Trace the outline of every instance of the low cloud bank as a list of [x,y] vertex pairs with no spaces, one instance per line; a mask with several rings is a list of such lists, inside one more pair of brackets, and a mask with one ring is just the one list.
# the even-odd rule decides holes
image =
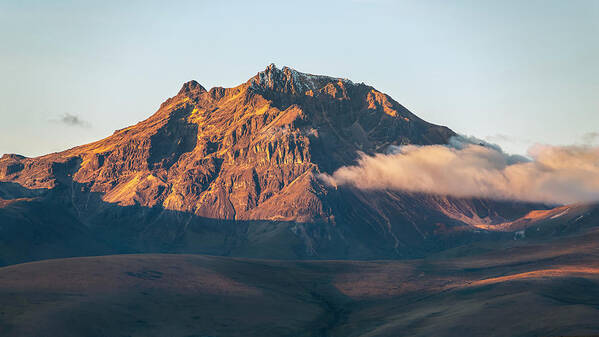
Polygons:
[[390,148],[388,153],[371,156],[362,154],[356,166],[348,166],[340,168],[331,175],[321,173],[320,178],[326,183],[333,186],[352,185],[360,189],[373,190],[386,189],[463,197],[475,197],[566,204],[571,203],[599,201],[599,147],[583,146],[557,146],[535,145],[528,150],[528,157],[505,154],[499,146],[471,137],[458,136],[451,139],[448,145],[415,146],[411,145]]

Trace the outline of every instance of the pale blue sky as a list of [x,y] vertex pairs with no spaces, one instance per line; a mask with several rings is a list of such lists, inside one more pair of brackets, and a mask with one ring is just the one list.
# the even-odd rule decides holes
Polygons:
[[[233,86],[243,82],[272,62],[308,72],[349,78],[356,82],[365,82],[388,94],[426,120],[448,126],[458,132],[497,142],[509,151],[523,153],[530,143],[571,144],[594,139],[588,135],[599,131],[599,1],[422,1],[271,1],[125,1],[54,1],[0,0],[0,153],[18,153],[30,156],[57,151],[102,138],[150,116],[165,99],[175,94],[185,81],[195,79],[205,86]],[[74,117],[69,124],[61,120],[66,116],[75,116],[84,122],[77,124]]]

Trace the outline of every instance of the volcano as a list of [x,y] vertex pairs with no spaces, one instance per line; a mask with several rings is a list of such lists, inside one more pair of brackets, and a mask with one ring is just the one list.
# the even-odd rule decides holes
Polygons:
[[350,187],[330,187],[318,178],[321,173],[331,173],[342,166],[355,164],[360,155],[385,152],[390,146],[444,144],[457,134],[448,128],[424,121],[387,95],[368,85],[340,78],[303,73],[287,67],[280,69],[272,64],[244,83],[232,88],[217,87],[207,90],[196,81],[187,82],[174,97],[167,99],[151,117],[137,124],[117,131],[103,140],[35,158],[5,154],[0,161],[0,206],[2,264],[48,258],[119,253],[169,252],[283,259],[362,259],[416,257],[474,240],[494,238],[501,234],[480,229],[516,220],[539,206],[526,203],[457,198],[390,191],[363,191]]

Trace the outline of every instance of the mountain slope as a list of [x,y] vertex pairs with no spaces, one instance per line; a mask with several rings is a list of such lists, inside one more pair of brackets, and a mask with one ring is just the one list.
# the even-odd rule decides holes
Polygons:
[[5,336],[371,336],[511,336],[575,336],[599,334],[599,294],[598,231],[594,229],[583,234],[534,244],[511,243],[485,253],[456,258],[392,261],[275,261],[192,255],[142,254],[49,260],[0,268],[0,335]]
[[[272,65],[237,87],[206,89],[194,81],[186,83],[177,95],[165,101],[154,115],[136,125],[116,131],[113,135],[97,142],[36,158],[5,154],[0,161],[0,197],[7,200],[0,210],[0,214],[10,225],[0,230],[16,232],[20,240],[27,240],[27,231],[14,230],[20,226],[70,231],[70,226],[86,234],[100,253],[121,252],[190,252],[276,258],[369,258],[413,256],[471,239],[479,231],[471,222],[492,225],[516,219],[532,209],[528,204],[482,200],[467,200],[385,191],[367,192],[345,187],[337,189],[326,186],[317,178],[320,173],[330,173],[342,166],[354,163],[360,152],[371,154],[385,151],[390,145],[413,144],[445,144],[455,133],[449,129],[423,121],[388,96],[367,85],[331,77],[306,74],[286,67],[281,70]],[[40,218],[27,225],[17,219],[20,215],[38,211],[39,205],[49,205]],[[4,244],[10,251],[13,244],[10,240]],[[73,220],[57,218],[56,212]],[[74,248],[70,254],[80,255]]]

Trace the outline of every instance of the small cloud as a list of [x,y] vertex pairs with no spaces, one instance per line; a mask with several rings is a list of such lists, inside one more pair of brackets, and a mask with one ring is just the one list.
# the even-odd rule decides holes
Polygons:
[[594,144],[595,142],[599,141],[599,132],[591,132],[587,133],[582,136],[582,140],[583,144],[588,145]]
[[76,115],[65,113],[56,121],[68,126],[83,127],[87,127],[85,128],[92,126],[88,122],[83,120],[79,117]]

